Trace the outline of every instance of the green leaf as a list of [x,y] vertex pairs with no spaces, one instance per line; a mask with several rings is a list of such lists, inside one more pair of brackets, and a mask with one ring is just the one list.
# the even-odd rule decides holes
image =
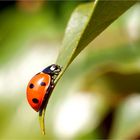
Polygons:
[[[135,1],[137,0],[131,1],[117,1],[111,0],[113,1],[107,1],[95,0],[94,2],[86,3],[81,5],[76,8],[71,17],[66,29],[63,42],[62,47],[57,60],[56,63],[62,67],[62,70],[58,77],[56,78],[55,83],[56,84],[66,69],[73,60],[87,45],[103,31],[114,21],[128,9],[137,2]],[[46,106],[44,108],[40,113],[40,123],[42,131],[44,131],[44,114],[46,113],[41,113],[45,112]]]
[[44,108],[41,112],[41,114],[39,114],[39,119],[41,131],[42,135],[45,135],[45,128],[44,123],[45,117],[44,119],[45,115],[45,110]]
[[87,45],[103,31],[114,21],[128,9],[134,4],[137,2],[135,0],[133,1],[104,1],[96,0],[93,4],[93,2],[85,4],[83,4],[76,8],[71,17],[67,27],[66,30],[63,42],[62,47],[60,52],[56,63],[63,67],[63,69],[62,71],[56,80],[57,83],[57,81],[62,75],[66,69],[73,60]]

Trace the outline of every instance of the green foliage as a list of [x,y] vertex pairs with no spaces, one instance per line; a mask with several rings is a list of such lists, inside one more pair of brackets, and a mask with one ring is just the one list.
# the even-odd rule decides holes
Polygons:
[[59,75],[61,76],[63,72],[66,68],[79,53],[96,37],[106,28],[122,14],[136,2],[136,1],[129,2],[123,1],[118,2],[110,1],[102,1],[98,0],[93,3],[84,4],[79,6],[73,13],[67,27],[64,38],[61,50],[59,56],[56,63],[63,67],[62,73]]
[[[40,11],[32,13],[28,12],[25,12],[20,9],[14,7],[10,7],[2,11],[0,11],[0,18],[2,19],[0,23],[0,50],[1,54],[0,58],[0,65],[3,65],[12,58],[16,58],[16,54],[24,52],[26,50],[25,46],[31,42],[35,41],[38,39],[42,38],[46,38],[50,40],[54,40],[59,37],[60,38],[61,38],[64,27],[69,16],[71,12],[75,6],[75,4],[73,3],[69,5],[69,11],[66,11],[67,15],[62,15],[62,11],[59,16],[60,20],[56,21],[57,16],[56,18],[57,9],[55,9],[55,5],[54,7],[55,2],[50,3],[46,4]],[[67,4],[68,3],[64,4],[60,3],[61,7],[65,7],[68,8]]]
[[[0,16],[1,20],[0,25],[0,63],[1,67],[0,72],[0,133],[1,131],[0,139],[73,139],[77,140],[88,139],[136,139],[140,137],[139,133],[140,127],[139,119],[140,117],[140,85],[140,39],[131,38],[129,35],[136,35],[128,32],[128,24],[134,27],[131,33],[137,33],[137,38],[139,32],[133,25],[135,25],[138,29],[139,19],[134,19],[139,12],[135,15],[135,11],[140,9],[138,4],[115,22],[114,21],[133,5],[137,2],[135,1],[118,1],[114,0],[106,1],[98,0],[87,3],[87,0],[81,1],[45,1],[38,10],[32,11],[32,4],[27,7],[23,5],[12,5],[6,8],[0,9]],[[46,135],[42,136],[39,132],[38,122],[36,120],[37,115],[29,106],[26,100],[25,90],[28,80],[37,72],[50,63],[55,63],[53,62],[56,57],[57,50],[56,46],[59,46],[66,23],[71,13],[76,6],[78,6],[71,15],[58,56],[56,63],[61,66],[62,70],[55,82],[56,86],[50,99],[47,109],[47,113],[45,118],[45,107],[40,114],[39,119],[41,127],[42,133],[45,134],[45,126],[44,121],[46,118]],[[78,105],[69,104],[72,108],[66,110],[62,113],[59,109],[67,107],[68,100],[78,95],[84,97],[85,100],[87,96],[92,100],[87,100],[90,106],[86,111],[90,111],[89,119],[84,119],[87,123],[79,129],[74,135],[69,135],[65,138],[67,131],[63,126],[63,121],[69,129],[69,122],[72,122],[75,117],[79,119],[77,123],[86,114],[83,107],[82,113],[79,112],[79,108],[74,112]],[[56,129],[56,123],[61,113],[67,116],[61,120],[60,130]],[[70,125],[71,130],[75,130],[75,126]],[[75,100],[80,106],[79,98]],[[81,53],[81,51],[88,46],[88,48]],[[59,135],[59,131],[64,133]],[[107,30],[104,29],[111,25]],[[100,33],[102,34],[97,38]],[[82,116],[78,117],[79,114]]]
[[[66,30],[62,46],[56,63],[61,66],[62,66],[62,70],[60,74],[56,80],[55,83],[57,83],[59,79],[63,74],[66,69],[69,65],[80,52],[95,38],[102,32],[114,21],[128,9],[137,2],[135,1],[118,1],[120,2],[112,1],[104,1],[96,0],[93,4],[93,2],[80,5],[76,9],[73,13],[71,17],[67,27]],[[40,120],[40,124],[43,134],[45,133],[44,120],[45,111],[46,107],[40,113],[39,118]]]

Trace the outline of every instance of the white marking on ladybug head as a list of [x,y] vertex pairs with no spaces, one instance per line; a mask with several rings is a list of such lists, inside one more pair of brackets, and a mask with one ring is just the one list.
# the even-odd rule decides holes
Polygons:
[[53,65],[50,67],[51,72],[52,71],[54,71],[56,67]]

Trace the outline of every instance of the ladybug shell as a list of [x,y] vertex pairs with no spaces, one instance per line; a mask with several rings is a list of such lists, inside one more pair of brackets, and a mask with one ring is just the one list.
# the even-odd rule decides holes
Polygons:
[[51,78],[51,76],[47,74],[43,73],[40,73],[36,75],[29,81],[27,88],[27,99],[30,105],[34,110],[38,112],[39,111],[41,106],[44,99],[44,97],[50,84]]

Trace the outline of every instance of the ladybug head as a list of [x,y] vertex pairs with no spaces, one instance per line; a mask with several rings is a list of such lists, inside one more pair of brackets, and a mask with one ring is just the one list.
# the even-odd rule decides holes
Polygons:
[[61,70],[61,67],[59,65],[53,64],[49,66],[42,71],[43,72],[52,76],[54,75],[58,75]]

